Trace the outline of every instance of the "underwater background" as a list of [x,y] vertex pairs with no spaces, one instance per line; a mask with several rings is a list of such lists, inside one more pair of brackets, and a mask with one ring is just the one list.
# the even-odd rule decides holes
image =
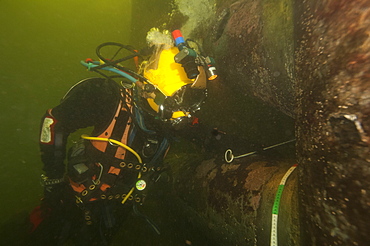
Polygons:
[[[80,60],[95,56],[95,47],[101,43],[110,41],[128,44],[140,48],[145,47],[145,36],[151,27],[167,28],[167,21],[172,18],[172,28],[181,27],[185,35],[191,32],[199,22],[209,17],[214,9],[215,1],[204,1],[134,0],[79,1],[73,0],[54,1],[42,0],[33,1],[21,0],[0,0],[1,9],[0,22],[0,75],[1,111],[0,116],[2,141],[0,142],[2,162],[0,166],[0,198],[0,240],[9,245],[21,244],[22,234],[28,214],[39,204],[43,191],[39,181],[42,167],[38,147],[40,120],[46,110],[57,105],[67,90],[79,80],[96,75],[89,72],[80,64]],[[255,132],[259,129],[246,129],[251,126],[251,118],[259,117],[261,108],[248,114],[224,106],[236,102],[254,106],[255,102],[245,97],[220,99],[214,96],[210,98],[209,113],[204,114],[205,121],[212,126],[222,125],[230,133],[237,136],[243,130]],[[152,207],[162,206],[162,210],[152,211],[164,231],[161,238],[155,237],[152,245],[175,245],[192,244],[187,239],[197,239],[198,244],[206,245],[207,239],[190,228],[185,219],[168,214],[168,204],[158,204],[158,199]],[[136,231],[143,226],[143,222],[137,223],[134,218],[129,224],[133,229],[118,235],[118,243],[123,237],[128,245],[135,245],[144,238],[137,235],[132,235],[132,231]],[[278,124],[285,124],[285,116],[281,121],[275,111],[262,106]],[[196,146],[186,150],[180,148],[183,153],[196,159],[197,151]],[[220,90],[225,92],[226,87],[215,86],[211,90],[214,95],[221,95]],[[291,137],[293,133],[293,122],[289,121],[287,134]],[[280,141],[279,136],[270,138],[271,142]],[[175,2],[182,15],[173,10]],[[274,135],[275,128],[270,133],[267,129],[266,136]],[[232,121],[222,120],[230,116],[234,116]],[[151,230],[147,228],[141,232],[146,235]],[[213,114],[216,106],[218,114]],[[188,19],[186,26],[181,25]],[[147,208],[151,208],[150,202]]]
[[56,106],[69,88],[81,79],[95,75],[88,72],[79,62],[95,55],[95,46],[107,41],[112,41],[126,43],[130,42],[131,10],[131,0],[85,1],[66,0],[60,1],[53,1],[41,0],[33,1],[21,0],[17,1],[1,0],[0,21],[0,87],[1,108],[0,119],[2,140],[0,144],[1,148],[0,183],[1,187],[0,220],[0,228],[1,238],[12,237],[15,241],[9,240],[7,245],[16,244],[20,232],[15,227],[23,222],[33,207],[37,206],[42,195],[42,189],[40,185],[41,163],[38,145],[40,119],[47,109]]
[[[47,109],[55,106],[70,87],[83,78],[96,75],[87,71],[79,62],[95,55],[95,47],[104,42],[110,41],[133,45],[140,48],[144,46],[146,33],[152,26],[163,27],[173,8],[172,1],[165,0],[159,1],[130,0],[82,1],[69,0],[57,1],[39,0],[35,1],[19,0],[1,0],[0,31],[0,54],[1,111],[0,116],[2,141],[0,142],[2,162],[0,166],[0,194],[1,199],[0,214],[0,240],[9,245],[16,245],[21,243],[23,225],[30,211],[39,204],[43,191],[40,182],[42,164],[40,160],[38,143],[40,122],[42,116]],[[164,228],[165,232],[157,245],[168,245],[172,240],[186,242],[186,224],[181,228],[173,229],[170,223],[179,223],[177,218],[172,218],[163,213],[165,209],[161,212],[157,211],[159,217],[163,215],[162,222],[169,228]],[[213,6],[205,5],[196,12],[187,9],[187,1],[177,1],[185,13],[202,19],[206,9]],[[184,31],[194,28],[194,22],[189,22],[190,27],[184,27]],[[135,245],[138,236],[129,239]],[[176,230],[183,231],[181,236]],[[126,241],[129,236],[123,235]],[[136,18],[132,19],[132,11]]]
[[[96,58],[95,49],[100,44],[109,41],[132,45],[139,50],[146,46],[145,36],[152,27],[172,30],[180,27],[185,37],[194,37],[203,44],[207,53],[216,58],[219,80],[209,83],[207,100],[199,114],[201,128],[190,130],[176,137],[165,163],[170,170],[157,185],[157,190],[140,210],[159,225],[162,234],[158,236],[146,222],[131,215],[116,237],[113,245],[268,245],[271,221],[271,209],[280,180],[291,165],[298,162],[299,166],[289,179],[282,200],[279,239],[287,245],[305,245],[298,242],[324,242],[328,245],[350,242],[353,235],[365,238],[367,225],[365,218],[369,218],[368,203],[357,203],[360,192],[364,202],[368,201],[366,168],[369,162],[366,139],[366,111],[361,115],[359,109],[338,101],[332,94],[338,93],[340,99],[360,95],[341,84],[355,74],[365,74],[366,59],[345,63],[350,55],[368,51],[366,40],[367,2],[359,0],[361,9],[353,12],[353,20],[340,22],[341,17],[335,15],[351,9],[334,1],[315,1],[264,0],[260,1],[244,0],[68,0],[58,1],[36,0],[0,0],[0,97],[1,151],[2,163],[0,167],[0,245],[25,245],[22,240],[25,234],[28,214],[38,205],[43,194],[40,178],[42,167],[38,146],[40,121],[46,110],[57,105],[69,88],[81,79],[98,75],[87,71],[80,63],[80,59]],[[246,158],[241,158],[229,165],[222,159],[226,149],[231,148],[236,155],[297,138],[297,151],[294,143]],[[353,124],[364,126],[358,146],[342,137],[357,133],[340,127]],[[346,165],[356,159],[359,148],[364,159],[352,171]],[[359,23],[359,39],[352,38],[346,23],[353,28]],[[351,223],[360,228],[358,235],[350,223],[352,213],[356,215]],[[343,119],[343,115],[357,116],[353,122]],[[365,105],[369,97],[365,92],[360,101]],[[325,198],[337,197],[332,204]],[[340,189],[333,186],[336,182],[342,184]],[[333,30],[331,41],[327,30]],[[338,163],[342,163],[343,169],[337,170]],[[337,71],[339,77],[330,81]],[[334,170],[328,173],[326,168]]]

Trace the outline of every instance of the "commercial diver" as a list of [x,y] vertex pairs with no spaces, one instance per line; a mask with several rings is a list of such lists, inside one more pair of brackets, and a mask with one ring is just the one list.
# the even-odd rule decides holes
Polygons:
[[[40,205],[30,216],[33,226],[31,230],[32,242],[41,245],[62,245],[70,239],[79,245],[109,245],[113,237],[123,223],[134,206],[135,213],[139,214],[137,206],[143,203],[162,169],[162,163],[170,146],[168,129],[184,127],[193,119],[195,112],[199,110],[206,97],[207,82],[217,76],[213,59],[203,54],[196,42],[184,39],[178,29],[171,34],[167,31],[161,32],[157,29],[152,29],[147,36],[148,44],[151,49],[151,55],[147,59],[143,51],[137,51],[131,46],[110,42],[99,45],[96,50],[98,60],[88,59],[80,62],[89,70],[98,73],[100,77],[87,78],[74,85],[62,99],[60,104],[48,110],[43,117],[40,132],[40,147],[44,173],[41,178],[44,188],[44,197]],[[85,134],[72,144],[68,141],[70,135],[80,129],[88,129],[93,128],[89,135]],[[131,59],[142,60],[137,73],[123,64]],[[104,53],[113,49],[116,51],[108,58]],[[66,148],[71,145],[68,152]]]

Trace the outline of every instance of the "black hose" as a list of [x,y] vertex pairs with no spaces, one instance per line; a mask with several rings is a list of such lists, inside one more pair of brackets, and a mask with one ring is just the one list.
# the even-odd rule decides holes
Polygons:
[[115,55],[117,55],[117,54],[121,49],[125,49],[135,54],[135,56],[141,55],[136,51],[134,50],[132,46],[120,44],[121,43],[111,42],[106,42],[97,46],[96,51],[96,53],[101,60],[105,59],[101,54],[101,52],[100,52],[103,47],[110,46],[118,46],[120,48],[116,53]]
[[[100,69],[107,66],[112,66],[116,68],[132,75],[135,77],[140,78],[141,80],[149,83],[148,79],[132,70],[122,66],[118,65],[118,63],[131,59],[137,56],[141,56],[139,52],[135,51],[133,47],[128,45],[124,45],[119,43],[113,42],[107,42],[97,46],[96,51],[97,56],[105,63],[95,67],[94,66],[94,70]],[[109,60],[104,57],[101,53],[101,49],[107,46],[118,46],[120,49],[114,54],[113,58],[118,54],[120,50],[125,49],[133,53],[133,54],[129,55],[117,60]]]
[[[97,56],[105,63],[94,68],[98,69],[101,68],[108,66],[114,66],[118,63],[131,59],[137,56],[141,56],[139,52],[135,51],[132,46],[120,44],[121,43],[109,42],[105,42],[107,43],[103,43],[97,46],[96,51]],[[115,54],[114,54],[113,58],[123,49],[125,49],[129,51],[134,54],[129,55],[117,60],[110,60],[104,57],[101,53],[101,49],[107,46],[118,46],[119,48]]]
[[137,208],[136,204],[134,204],[133,207],[134,214],[139,217],[140,217],[146,221],[154,231],[155,232],[159,235],[160,235],[160,231],[158,226],[147,216],[141,213]]
[[114,65],[114,67],[118,69],[133,75],[137,77],[138,78],[139,78],[144,81],[150,83],[150,81],[148,79],[132,70],[125,67],[123,67],[119,65]]

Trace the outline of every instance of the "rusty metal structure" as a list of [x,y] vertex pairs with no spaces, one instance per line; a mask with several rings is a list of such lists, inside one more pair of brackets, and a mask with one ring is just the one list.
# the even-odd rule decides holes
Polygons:
[[[235,136],[248,139],[250,143],[260,143],[261,137],[267,145],[276,143],[278,138],[283,141],[296,135],[296,156],[292,155],[287,158],[278,158],[274,155],[257,155],[227,163],[221,158],[201,159],[193,149],[181,158],[170,157],[172,194],[182,211],[190,216],[194,225],[218,245],[270,245],[271,211],[279,181],[292,164],[298,163],[297,170],[289,178],[281,200],[278,234],[279,245],[366,245],[369,231],[370,211],[370,57],[370,2],[363,0],[315,0],[311,1],[271,0],[216,1],[215,17],[200,25],[191,33],[216,60],[221,79],[210,87],[206,113],[202,113],[204,123],[212,127],[216,126]],[[237,140],[225,142],[221,140],[211,148],[221,152],[232,145],[241,147]],[[261,121],[253,110],[263,112],[271,121]],[[168,26],[174,25],[178,28],[178,22],[170,20]],[[246,153],[254,148],[244,145]],[[271,136],[269,143],[263,134]],[[274,135],[270,129],[279,129]],[[231,110],[234,116],[226,115]],[[225,99],[228,104],[220,104]]]

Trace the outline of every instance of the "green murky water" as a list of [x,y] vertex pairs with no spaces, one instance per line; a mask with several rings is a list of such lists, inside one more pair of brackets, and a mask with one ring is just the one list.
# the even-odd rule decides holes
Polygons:
[[[31,210],[39,204],[39,200],[42,196],[42,188],[38,182],[42,166],[39,155],[38,140],[39,125],[41,117],[47,109],[57,105],[60,99],[71,86],[81,79],[96,75],[87,72],[78,61],[95,56],[95,49],[98,44],[109,41],[124,43],[141,47],[145,45],[145,33],[152,27],[163,27],[166,22],[173,7],[170,0],[153,1],[147,0],[134,0],[79,1],[73,0],[55,1],[39,0],[35,1],[17,0],[0,0],[1,9],[0,22],[0,91],[1,111],[0,116],[2,141],[0,142],[2,162],[0,166],[1,205],[0,214],[0,236],[7,245],[18,245],[23,222]],[[171,210],[172,205],[161,201],[160,204],[148,204],[146,211],[153,214],[162,231],[162,237],[157,237],[144,225],[131,218],[126,224],[129,230],[121,231],[113,245],[183,245],[192,241],[196,245],[207,245],[207,239],[188,228],[187,218],[176,217],[166,212]],[[215,85],[209,90],[215,94],[210,99],[211,105],[206,106],[210,113],[203,113],[206,123],[211,127],[220,126],[231,135],[246,134],[250,131],[257,132],[263,130],[263,124],[254,129],[250,124],[252,118],[258,117],[257,121],[265,121],[259,112],[245,114],[237,108],[230,109],[225,105],[245,100],[249,102],[246,98],[232,98],[228,101],[217,97],[218,90],[223,90],[224,85]],[[266,129],[264,136],[278,143],[280,135],[274,136],[275,129]],[[279,128],[286,120],[278,117],[272,109],[269,113]],[[226,122],[221,119],[230,118],[227,114],[235,114],[231,121]],[[203,12],[213,7],[201,5]],[[289,131],[286,136],[291,137],[294,133]],[[159,206],[161,210],[149,211]],[[192,28],[192,22],[186,26]],[[222,116],[213,113],[218,111]],[[293,129],[293,125],[285,128]],[[184,5],[184,11],[188,11]]]
[[[107,41],[128,42],[130,38],[131,14],[131,0],[85,1],[66,0],[62,1],[49,1],[45,0],[31,1],[22,0],[18,1],[1,0],[0,29],[0,78],[1,112],[0,116],[2,140],[0,144],[2,161],[0,167],[1,202],[0,217],[0,227],[1,235],[11,233],[10,227],[21,222],[29,211],[38,204],[42,193],[42,189],[39,183],[39,177],[42,165],[39,157],[38,142],[38,135],[40,120],[46,109],[56,105],[69,87],[81,79],[92,75],[79,64],[80,60],[95,55],[95,47],[99,44]],[[15,240],[18,235],[11,235]]]

